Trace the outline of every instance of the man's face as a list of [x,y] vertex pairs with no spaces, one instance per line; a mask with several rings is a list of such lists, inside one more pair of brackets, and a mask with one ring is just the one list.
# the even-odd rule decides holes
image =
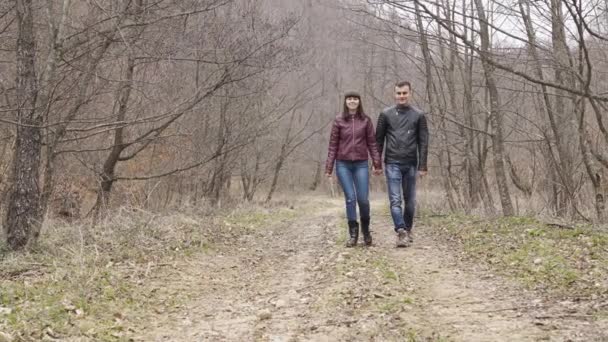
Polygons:
[[411,90],[409,86],[406,85],[402,87],[395,87],[395,99],[397,104],[400,105],[406,105],[409,103],[409,99],[411,94]]

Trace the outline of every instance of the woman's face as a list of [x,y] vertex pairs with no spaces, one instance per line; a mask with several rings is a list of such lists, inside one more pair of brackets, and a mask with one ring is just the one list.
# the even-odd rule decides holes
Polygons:
[[346,105],[349,110],[356,110],[358,107],[360,102],[359,98],[355,97],[348,97],[344,100],[346,101]]

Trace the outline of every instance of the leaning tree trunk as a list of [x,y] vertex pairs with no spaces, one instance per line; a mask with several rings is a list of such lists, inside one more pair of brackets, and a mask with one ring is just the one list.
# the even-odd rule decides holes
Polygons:
[[[448,201],[451,212],[457,210],[457,205],[453,195],[449,171],[450,167],[449,152],[449,146],[445,131],[445,114],[438,101],[435,97],[437,93],[434,83],[432,71],[432,57],[430,53],[427,37],[425,32],[420,13],[418,4],[416,1],[415,8],[417,21],[416,21],[425,68],[426,88],[427,97],[431,108],[431,112],[440,114],[439,130],[438,135],[442,145],[442,149],[439,153],[440,173],[442,178],[442,182]],[[445,164],[447,162],[447,168]]]
[[[544,76],[537,48],[537,41],[530,12],[530,7],[528,1],[524,0],[519,0],[519,9],[521,14],[528,38],[528,52],[533,62],[533,66],[535,74],[540,80],[544,80]],[[563,160],[567,158],[564,152],[562,136],[559,131],[556,118],[557,114],[554,108],[564,105],[562,103],[558,103],[554,106],[551,101],[551,97],[546,85],[541,84],[541,93],[543,108],[548,117],[555,141],[558,148],[559,160]],[[545,139],[547,152],[546,154],[547,164],[555,166],[554,170],[562,167],[558,161],[554,163],[555,159],[553,149],[550,142],[550,138]],[[556,171],[550,173],[553,186],[554,205],[557,212],[560,213],[557,196],[558,191],[554,185],[560,183]]]
[[16,56],[17,66],[16,92],[18,105],[17,110],[17,125],[12,177],[12,185],[6,219],[7,235],[7,242],[10,249],[17,250],[36,241],[39,234],[43,218],[40,202],[41,196],[39,185],[41,150],[41,132],[42,116],[35,110],[38,90],[35,62],[36,48],[34,28],[34,18],[31,0],[16,0],[17,30],[17,52]]
[[[473,52],[470,47],[465,46],[463,56],[462,68],[463,94],[463,106],[464,122],[471,129],[465,130],[464,161],[466,184],[466,194],[465,209],[468,212],[478,207],[481,202],[487,212],[493,211],[493,201],[483,201],[482,198],[483,185],[479,181],[483,172],[482,164],[476,156],[477,154],[475,150],[476,144],[475,132],[473,130],[477,126],[474,117],[473,78],[473,64],[474,66]],[[456,51],[456,40],[451,30],[450,32],[450,44],[452,49]],[[463,16],[464,32],[466,38],[469,34],[466,16]],[[475,40],[475,31],[470,29],[471,41]],[[466,0],[463,0],[462,6],[462,10],[466,11]],[[455,30],[455,23],[452,29]],[[453,50],[451,54],[456,54]],[[491,204],[492,210],[489,210]]]
[[[100,175],[101,181],[100,188],[98,191],[97,202],[95,206],[96,211],[95,216],[97,217],[99,213],[105,209],[109,203],[110,194],[113,186],[116,166],[120,161],[121,155],[126,146],[124,143],[124,127],[120,126],[114,130],[114,139],[112,149],[105,161]],[[135,60],[130,56],[127,61],[127,65],[125,79],[118,92],[118,104],[117,121],[125,121],[127,113],[127,106],[130,96],[132,87],[135,64]]]
[[482,0],[475,0],[477,10],[479,18],[481,46],[481,54],[482,64],[489,93],[490,99],[491,123],[493,131],[492,142],[493,155],[495,172],[504,217],[514,215],[514,209],[512,203],[508,185],[504,162],[504,149],[502,119],[501,108],[498,89],[494,79],[494,67],[489,63],[490,53],[490,40],[488,23],[483,5]]
[[[555,102],[554,111],[556,122],[551,124],[555,133],[554,138],[559,154],[556,170],[560,186],[558,199],[556,203],[557,215],[564,216],[576,209],[576,199],[574,193],[575,182],[574,175],[577,160],[575,157],[577,153],[577,122],[572,114],[573,100],[569,101],[566,91],[555,89],[556,96],[554,96]],[[553,56],[556,62],[555,71],[555,81],[559,84],[574,84],[575,80],[568,70],[572,66],[569,48],[567,44],[567,39],[564,21],[565,17],[562,12],[563,3],[559,0],[550,0],[551,11]]]
[[577,107],[578,122],[579,138],[579,145],[584,165],[592,185],[594,193],[596,215],[598,222],[604,222],[605,218],[606,192],[602,190],[606,190],[605,168],[598,167],[594,161],[592,154],[587,146],[592,144],[586,138],[588,135],[585,128],[585,98],[579,99],[580,103]]
[[322,178],[323,167],[321,162],[317,161],[316,163],[315,174],[313,178],[313,181],[309,188],[310,191],[314,191],[317,189],[321,182]]
[[278,183],[279,175],[285,160],[285,158],[283,155],[283,150],[280,156],[279,156],[274,168],[273,172],[273,176],[269,192],[268,193],[265,201],[270,202],[275,191]]
[[[84,71],[85,77],[78,83],[78,93],[74,100],[74,104],[60,124],[54,126],[52,130],[47,130],[46,152],[45,150],[46,160],[44,167],[44,182],[42,194],[42,203],[43,213],[46,212],[50,198],[54,190],[55,183],[54,176],[56,159],[60,154],[56,151],[57,147],[68,132],[69,124],[74,121],[81,111],[79,110],[87,103],[89,85],[93,82],[96,75],[95,70],[113,41],[112,37],[108,36],[97,52],[88,63]],[[40,106],[46,110],[48,98],[43,100]],[[54,89],[45,89],[45,91],[51,91]],[[69,0],[64,3],[69,5]]]
[[272,179],[270,189],[266,197],[265,201],[270,202],[275,191],[278,183],[279,175],[285,161],[289,154],[288,149],[290,143],[292,138],[291,136],[295,114],[296,112],[292,111],[285,138],[281,146],[280,152],[278,156],[274,167]]

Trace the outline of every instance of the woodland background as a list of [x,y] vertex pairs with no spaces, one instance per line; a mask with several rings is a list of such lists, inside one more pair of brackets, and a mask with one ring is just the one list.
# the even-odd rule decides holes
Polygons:
[[[428,186],[443,193],[438,210],[494,216],[535,215],[594,222],[605,221],[606,173],[608,166],[607,83],[608,0],[421,1],[217,0],[47,0],[0,0],[0,192],[5,240],[10,249],[19,249],[36,241],[46,216],[61,216],[70,220],[100,217],[121,206],[160,211],[185,207],[215,207],[242,201],[270,201],[277,191],[295,196],[307,191],[328,191],[329,186],[322,176],[331,121],[341,109],[344,91],[360,90],[366,112],[375,120],[381,109],[392,103],[393,83],[402,80],[412,81],[415,104],[427,111],[431,134]],[[383,178],[374,178],[372,188],[383,190]]]

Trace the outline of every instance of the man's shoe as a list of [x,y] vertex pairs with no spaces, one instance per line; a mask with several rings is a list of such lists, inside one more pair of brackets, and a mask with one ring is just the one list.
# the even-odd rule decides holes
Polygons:
[[406,231],[407,237],[407,239],[410,244],[413,243],[413,233],[411,229]]
[[397,240],[396,247],[408,247],[408,245],[407,232],[404,230],[406,229],[398,229],[397,232]]

